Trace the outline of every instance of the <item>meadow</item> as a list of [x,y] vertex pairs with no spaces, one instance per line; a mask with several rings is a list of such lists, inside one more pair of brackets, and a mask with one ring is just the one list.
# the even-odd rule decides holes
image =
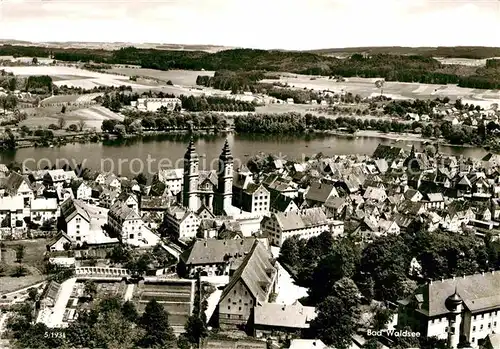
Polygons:
[[[391,82],[385,82],[383,88],[383,94],[394,99],[433,99],[437,97],[448,97],[453,100],[458,98],[469,99],[474,99],[491,103],[497,102],[500,98],[500,92],[493,90],[484,90],[459,87],[455,85],[441,85],[417,83]],[[337,82],[326,77],[313,76],[285,73],[281,75],[279,82],[286,83],[291,87],[303,89],[311,89],[321,91],[328,90],[337,93],[343,92],[361,95],[363,97],[372,97],[381,94],[380,89],[375,86],[375,81],[380,79],[358,78],[350,78],[342,82]],[[278,80],[263,80],[264,83],[274,83]]]
[[174,85],[191,86],[196,85],[196,80],[199,75],[213,76],[216,73],[213,71],[198,71],[176,70],[163,71],[151,69],[138,68],[130,68],[114,67],[111,69],[107,70],[107,72],[115,74],[123,74],[129,76],[140,76],[164,81],[165,83],[170,80]]

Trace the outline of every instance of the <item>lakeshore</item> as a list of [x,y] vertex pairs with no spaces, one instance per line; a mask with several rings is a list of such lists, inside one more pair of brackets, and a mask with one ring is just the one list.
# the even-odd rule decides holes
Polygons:
[[[133,159],[143,159],[150,158],[156,161],[151,166],[158,167],[161,160],[167,159],[162,163],[172,167],[181,164],[190,135],[186,133],[182,134],[157,135],[120,139],[110,139],[95,143],[70,143],[56,147],[25,148],[0,152],[0,162],[6,164],[14,162],[21,164],[27,161],[26,166],[31,169],[35,167],[42,168],[56,164],[62,165],[67,161],[73,168],[81,162],[86,167],[98,169],[102,167],[102,161],[106,160],[116,168],[117,164],[121,161],[123,165],[119,173],[125,176],[132,176],[141,169],[133,166]],[[216,169],[218,156],[226,138],[232,147],[235,160],[235,168],[245,163],[253,156],[258,156],[264,154],[273,154],[285,160],[302,159],[321,153],[328,156],[352,154],[371,155],[379,144],[395,144],[395,139],[363,136],[321,134],[311,134],[296,136],[278,136],[241,134],[229,133],[224,135],[220,134],[212,134],[196,135],[195,140],[196,146],[200,155],[203,159],[199,167]],[[459,156],[481,158],[487,153],[484,149],[474,147],[448,146],[440,144],[439,152]],[[410,148],[413,144],[418,149],[422,149],[424,145],[423,140],[405,140],[401,147]],[[151,172],[156,172],[157,168],[152,168]]]

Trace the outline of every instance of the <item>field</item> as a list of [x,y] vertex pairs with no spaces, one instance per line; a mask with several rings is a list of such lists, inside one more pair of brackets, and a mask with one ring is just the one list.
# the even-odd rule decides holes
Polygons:
[[94,99],[99,96],[103,96],[103,93],[91,93],[93,94],[78,95],[74,94],[68,95],[57,95],[49,97],[39,103],[43,106],[54,104],[63,103],[81,104],[85,104],[89,103]]
[[203,75],[212,76],[216,73],[213,71],[195,71],[177,70],[163,71],[151,69],[138,68],[140,69],[132,68],[122,68],[114,67],[106,72],[117,74],[124,74],[128,76],[139,76],[157,79],[166,82],[169,80],[175,85],[190,86],[196,85],[196,80],[198,75]]
[[14,277],[6,276],[0,277],[0,293],[8,292],[42,281],[45,277],[43,276],[44,254],[46,251],[46,246],[50,241],[47,239],[36,239],[33,240],[1,241],[5,246],[5,262],[7,274],[19,265],[15,260],[15,251],[18,246],[24,246],[24,256],[22,260],[22,264],[28,271],[28,275],[21,277]]
[[60,113],[62,107],[58,106],[50,106],[52,107],[31,108],[23,110],[28,113],[28,118],[20,123],[20,126],[25,125],[32,129],[40,127],[45,128],[52,124],[57,124],[59,118],[62,117],[66,120],[66,127],[73,123],[77,123],[81,120],[85,121],[85,128],[89,129],[94,128],[100,131],[102,121],[109,119],[123,121],[124,117],[123,115],[113,112],[101,106],[96,106],[85,108],[80,108],[71,106],[67,108],[67,110],[65,114]]
[[[438,85],[415,83],[389,82],[385,82],[383,89],[383,95],[397,99],[407,98],[414,99],[418,98],[422,99],[448,96],[451,99],[461,98],[468,99],[474,99],[491,103],[498,102],[500,95],[499,91],[462,88],[455,85]],[[378,79],[356,78],[350,78],[343,82],[336,82],[324,77],[290,74],[286,73],[281,75],[280,83],[288,83],[290,87],[312,89],[320,91],[328,90],[336,93],[349,92],[366,97],[375,96],[380,94],[380,89],[377,88],[374,83]],[[277,80],[263,80],[262,82],[273,83]]]
[[76,67],[56,66],[21,66],[17,67],[1,67],[6,71],[11,72],[18,76],[48,75],[54,78],[54,84],[58,86],[79,87],[87,89],[91,89],[95,87],[104,86],[119,86],[126,85],[138,89],[152,88],[150,86],[142,85],[130,80],[128,76],[123,76],[112,74],[107,74],[84,70]]

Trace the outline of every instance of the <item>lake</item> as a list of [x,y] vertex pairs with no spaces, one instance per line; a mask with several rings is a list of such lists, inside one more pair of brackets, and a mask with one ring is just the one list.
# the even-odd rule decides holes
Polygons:
[[[31,169],[55,165],[59,168],[67,162],[73,169],[76,164],[83,163],[85,167],[106,171],[111,171],[126,176],[133,176],[141,172],[156,173],[159,168],[169,168],[182,167],[182,162],[189,140],[189,135],[162,135],[116,141],[107,141],[103,143],[70,144],[59,147],[49,148],[24,148],[11,151],[0,152],[0,162],[6,164],[15,161],[24,165]],[[321,152],[326,155],[343,154],[354,154],[371,155],[379,144],[395,144],[394,140],[372,137],[360,137],[321,135],[297,136],[281,136],[228,134],[227,136],[219,135],[206,135],[200,136],[195,139],[196,150],[200,156],[200,169],[217,169],[217,161],[226,137],[231,147],[236,169],[253,155],[261,153],[272,153],[288,160],[305,158]],[[440,146],[440,153],[469,157],[480,158],[486,154],[485,150],[479,148]],[[420,142],[400,142],[403,146],[410,147],[414,144],[417,149],[421,149],[424,145]]]

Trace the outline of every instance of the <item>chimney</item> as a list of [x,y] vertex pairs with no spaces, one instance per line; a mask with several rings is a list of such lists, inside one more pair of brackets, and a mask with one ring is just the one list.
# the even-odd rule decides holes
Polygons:
[[482,276],[484,276],[484,272],[482,272]]

